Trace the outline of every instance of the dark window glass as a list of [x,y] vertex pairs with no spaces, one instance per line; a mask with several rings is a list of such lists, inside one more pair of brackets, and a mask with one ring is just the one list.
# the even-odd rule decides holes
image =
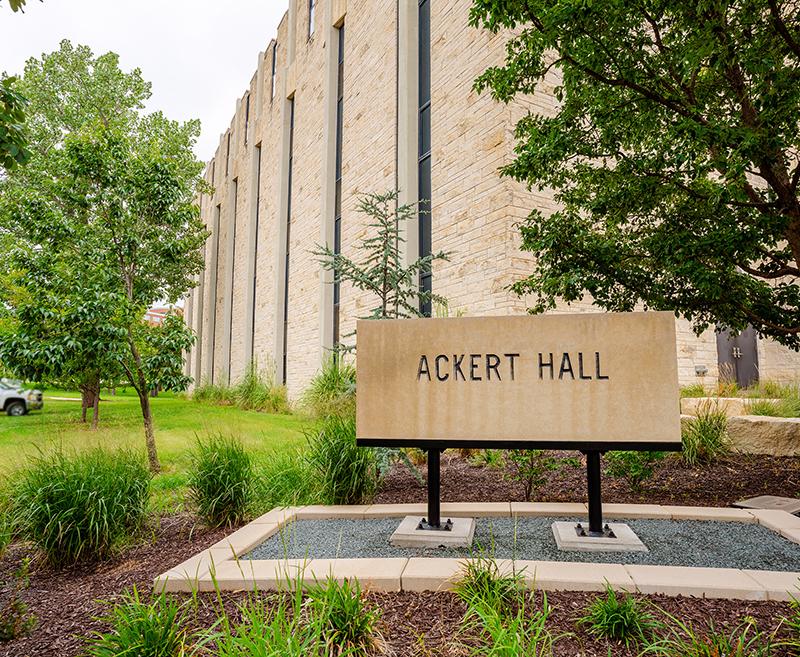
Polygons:
[[[232,269],[230,273],[231,281],[231,290],[236,290],[236,285],[235,276],[236,248],[238,197],[238,180],[235,178],[232,182],[233,187],[232,191],[233,199],[232,242],[231,265]],[[230,382],[232,367],[232,355],[233,351],[232,346],[233,328],[234,320],[233,303],[231,303],[228,341],[229,358],[228,363],[227,381]]]
[[276,81],[277,59],[277,41],[273,46],[272,52],[271,75],[271,94],[270,98],[271,102],[274,99],[276,90]]
[[309,39],[314,33],[315,14],[316,4],[316,0],[309,0],[309,14],[308,29],[308,33]]
[[230,175],[229,174],[230,168],[230,157],[231,135],[230,130],[227,135],[226,146],[226,176]]
[[[430,23],[430,0],[419,0],[419,7],[419,116],[418,127],[419,131],[418,174],[419,209],[418,224],[418,244],[420,258],[432,254],[431,196],[432,192],[431,172],[431,67],[430,48],[431,44]],[[423,293],[432,291],[432,272],[423,270],[420,274],[420,289]],[[420,303],[420,310],[426,316],[431,316],[431,305],[429,301]]]
[[287,207],[284,275],[284,306],[283,329],[282,384],[287,384],[288,344],[288,322],[289,300],[290,244],[291,235],[293,168],[293,151],[295,116],[295,99],[291,98],[289,108],[290,123],[289,138],[288,169],[288,184]]
[[[335,177],[334,232],[334,253],[341,254],[342,206],[342,165],[343,131],[344,91],[344,80],[345,26],[341,25],[338,29],[338,56],[337,91]],[[333,343],[335,348],[340,342],[340,312],[341,286],[336,272],[334,272],[333,295]]]

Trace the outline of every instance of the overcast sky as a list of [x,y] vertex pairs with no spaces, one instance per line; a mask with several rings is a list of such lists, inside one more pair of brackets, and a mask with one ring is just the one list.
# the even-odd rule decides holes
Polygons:
[[202,123],[202,135],[196,148],[199,158],[208,161],[215,151],[220,133],[226,129],[235,110],[235,101],[245,91],[256,68],[258,52],[265,50],[288,6],[288,0],[43,0],[28,0],[24,13],[12,13],[6,0],[0,0],[0,72],[21,73],[26,60],[57,49],[61,39],[87,45],[97,54],[113,51],[119,54],[121,66],[125,71],[139,66],[145,79],[151,82],[153,94],[148,105],[148,110],[162,110],[169,118],[181,120],[199,118]]

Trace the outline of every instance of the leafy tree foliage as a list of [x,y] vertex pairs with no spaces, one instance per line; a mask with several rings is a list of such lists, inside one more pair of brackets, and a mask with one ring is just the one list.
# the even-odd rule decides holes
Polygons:
[[474,0],[470,22],[494,32],[512,28],[505,64],[488,69],[475,83],[501,101],[522,100],[545,84],[554,84],[559,104],[552,114],[531,113],[516,124],[516,158],[502,172],[534,187],[554,189],[561,208],[550,215],[534,210],[522,227],[523,248],[537,256],[532,274],[514,286],[516,292],[533,294],[537,313],[553,307],[557,299],[576,300],[588,293],[605,310],[630,311],[640,302],[648,308],[676,310],[691,320],[697,332],[716,324],[740,331],[751,323],[759,332],[793,348],[800,349],[800,200],[797,195],[800,178],[800,13],[796,3],[777,0],[713,0],[705,2],[586,2],[582,0]]
[[27,101],[14,87],[17,78],[11,77],[0,77],[0,169],[9,170],[28,161],[30,155],[27,146],[27,140],[24,128],[24,107]]
[[189,381],[182,373],[183,351],[192,345],[193,336],[178,317],[170,317],[159,327],[151,327],[143,321],[145,309],[159,302],[174,303],[184,295],[203,266],[202,248],[207,236],[194,200],[205,188],[201,178],[202,167],[191,151],[199,132],[199,122],[176,123],[159,113],[144,114],[141,109],[151,90],[137,69],[129,73],[121,71],[115,53],[95,57],[89,49],[63,42],[59,51],[28,62],[20,85],[30,101],[31,162],[0,183],[0,239],[6,247],[0,255],[0,292],[6,316],[1,324],[0,358],[6,366],[29,376],[76,380],[94,391],[102,381],[128,380],[139,395],[151,470],[159,469],[149,397],[153,389],[184,390]]

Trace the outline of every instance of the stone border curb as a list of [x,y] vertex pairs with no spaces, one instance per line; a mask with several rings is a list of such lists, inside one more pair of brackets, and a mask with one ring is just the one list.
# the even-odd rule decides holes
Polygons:
[[[168,592],[274,590],[286,589],[299,581],[307,584],[332,577],[339,581],[355,578],[366,588],[379,591],[450,591],[457,580],[466,560],[449,558],[421,558],[241,560],[242,556],[295,520],[310,519],[363,518],[368,519],[400,517],[426,512],[425,504],[376,505],[355,506],[313,506],[273,509],[210,547],[155,578],[153,590]],[[632,592],[728,599],[789,601],[793,595],[800,598],[800,572],[759,571],[731,569],[550,561],[497,560],[502,572],[520,572],[528,587],[548,591],[603,591],[608,583],[615,589]],[[783,511],[654,505],[606,504],[603,514],[610,519],[643,518],[757,523],[800,545],[800,518]],[[514,503],[442,503],[442,515],[456,517],[569,517],[586,513],[586,505],[581,503]]]

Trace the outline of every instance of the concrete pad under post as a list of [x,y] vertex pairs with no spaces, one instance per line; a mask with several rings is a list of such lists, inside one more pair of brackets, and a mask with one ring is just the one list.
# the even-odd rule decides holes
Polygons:
[[[392,535],[390,539],[390,544],[396,547],[434,548],[441,547],[471,547],[473,539],[476,523],[474,518],[452,518],[452,527],[448,530],[440,530],[420,529],[419,527],[423,520],[423,516],[407,516],[400,524],[398,528]],[[445,522],[444,518],[442,523],[443,527]]]
[[577,532],[575,523],[558,521],[551,525],[558,549],[564,551],[595,552],[648,552],[648,549],[628,525],[621,523],[610,523],[606,525],[613,531],[613,536],[594,537],[590,536],[582,536]]

